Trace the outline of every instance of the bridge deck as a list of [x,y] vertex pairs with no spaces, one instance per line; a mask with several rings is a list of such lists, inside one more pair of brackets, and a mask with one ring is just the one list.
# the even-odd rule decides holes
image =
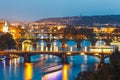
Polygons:
[[5,56],[10,54],[19,55],[20,56],[26,54],[31,55],[44,54],[54,55],[58,56],[62,54],[66,54],[68,56],[72,55],[70,56],[75,55],[81,54],[82,56],[83,54],[88,55],[110,55],[113,53],[111,52],[90,52],[76,51],[0,51],[0,55],[4,55]]

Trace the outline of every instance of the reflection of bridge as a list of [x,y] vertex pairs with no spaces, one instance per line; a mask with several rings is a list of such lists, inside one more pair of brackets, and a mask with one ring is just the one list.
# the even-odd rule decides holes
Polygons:
[[24,62],[30,62],[30,57],[34,55],[43,54],[53,55],[57,56],[61,58],[62,63],[67,63],[67,56],[81,55],[79,54],[84,55],[88,55],[95,56],[99,58],[100,58],[100,62],[104,62],[104,59],[113,53],[111,52],[89,52],[75,51],[0,51],[0,55],[5,56],[15,55],[20,56],[24,58]]

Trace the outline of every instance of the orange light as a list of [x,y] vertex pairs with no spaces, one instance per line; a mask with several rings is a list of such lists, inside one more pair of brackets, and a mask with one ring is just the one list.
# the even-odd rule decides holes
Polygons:
[[72,53],[68,52],[66,53],[69,55]]
[[62,72],[63,70],[63,78],[62,76],[63,79],[61,80],[68,80],[68,65],[64,65],[63,68]]
[[98,56],[100,54],[96,53],[94,55]]
[[32,80],[33,72],[32,63],[25,63],[25,69],[24,73],[25,79],[23,80]]
[[85,53],[83,52],[79,53],[82,55],[85,55]]

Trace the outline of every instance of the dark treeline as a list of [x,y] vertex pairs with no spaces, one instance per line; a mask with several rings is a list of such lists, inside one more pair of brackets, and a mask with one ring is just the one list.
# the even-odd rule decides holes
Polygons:
[[113,52],[111,56],[110,54],[110,63],[105,63],[101,66],[98,66],[97,70],[93,70],[96,69],[94,67],[90,69],[87,71],[80,72],[75,80],[120,80],[120,51],[119,53],[118,48],[116,48],[114,52]]
[[47,18],[35,21],[36,22],[47,22],[45,23],[49,22],[61,24],[69,24],[78,26],[81,25],[87,25],[102,24],[118,24],[119,26],[120,22],[120,15],[105,15],[103,16],[79,16],[69,17],[65,17],[51,18]]
[[80,28],[68,27],[70,28],[65,28],[64,30],[64,34],[66,38],[70,38],[71,37],[75,39],[79,39],[92,38],[96,36],[93,32],[93,29],[84,28]]
[[0,50],[11,49],[15,49],[16,44],[15,40],[14,40],[12,35],[10,33],[6,33],[0,36]]

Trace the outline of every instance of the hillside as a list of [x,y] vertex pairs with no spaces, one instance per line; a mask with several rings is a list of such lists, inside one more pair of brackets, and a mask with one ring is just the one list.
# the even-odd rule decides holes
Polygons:
[[120,15],[105,15],[103,16],[80,16],[66,17],[61,17],[51,18],[47,18],[35,21],[35,22],[42,23],[43,22],[47,24],[48,23],[63,24],[74,25],[78,25],[76,26],[81,25],[92,25],[107,24],[114,24],[119,25],[120,23]]

